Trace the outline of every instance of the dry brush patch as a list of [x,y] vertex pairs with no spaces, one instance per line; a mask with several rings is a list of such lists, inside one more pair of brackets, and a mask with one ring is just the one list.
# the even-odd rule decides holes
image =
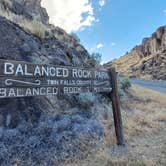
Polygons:
[[102,113],[100,117],[104,117],[106,118],[101,118],[104,125],[106,131],[105,138],[105,148],[90,156],[87,160],[81,161],[72,166],[117,166],[164,166],[164,163],[166,163],[165,156],[166,152],[165,148],[166,142],[166,136],[164,133],[166,130],[164,129],[166,125],[166,102],[165,104],[166,99],[166,95],[150,90],[137,86],[132,86],[130,89],[130,94],[126,99],[122,101],[122,115],[123,119],[124,127],[125,138],[128,146],[128,152],[122,155],[112,156],[112,149],[116,145],[115,134],[113,124],[113,117],[106,115],[111,112],[104,112],[105,108],[100,108]]
[[38,20],[37,19],[37,18],[33,20],[29,20],[20,15],[17,15],[13,13],[6,9],[4,9],[4,7],[1,1],[0,6],[0,16],[4,17],[10,21],[18,25],[22,28],[27,32],[32,34],[40,38],[45,38],[45,33],[46,35],[47,28],[43,23]]
[[134,99],[132,102],[129,100],[125,101],[125,105],[129,105],[130,111],[127,110],[123,111],[123,116],[125,132],[127,138],[129,138],[132,136],[136,136],[140,134],[144,134],[145,132],[149,134],[153,134],[153,130],[160,129],[161,127],[161,123],[159,122],[166,122],[166,102],[165,104],[166,99],[166,95],[147,89],[138,86],[134,86],[131,88],[131,92]]
[[119,73],[125,74],[126,72],[130,71],[132,66],[138,64],[140,61],[140,57],[138,56],[132,56],[129,54],[126,55],[119,58],[119,59],[114,61],[113,64],[115,65],[116,69]]

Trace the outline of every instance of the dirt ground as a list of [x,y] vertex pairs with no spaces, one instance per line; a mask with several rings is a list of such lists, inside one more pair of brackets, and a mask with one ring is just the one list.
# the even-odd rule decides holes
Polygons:
[[133,166],[166,166],[166,95],[164,94],[137,86],[132,86],[129,91],[129,93],[121,103],[122,107],[122,111],[124,130],[126,142],[126,148],[114,146],[116,143],[114,129],[112,128],[113,124],[113,120],[109,119],[105,123],[107,127],[107,133],[105,141],[105,149],[100,151],[92,156],[89,157],[86,161],[80,162],[76,164],[72,164],[72,166]]

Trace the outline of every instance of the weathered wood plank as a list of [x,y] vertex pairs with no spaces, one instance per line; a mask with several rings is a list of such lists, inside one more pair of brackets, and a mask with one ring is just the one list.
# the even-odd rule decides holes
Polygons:
[[125,145],[123,130],[122,118],[121,117],[120,102],[118,94],[118,89],[117,78],[117,74],[115,70],[116,69],[112,69],[111,68],[110,73],[112,88],[112,92],[110,93],[112,102],[113,114],[114,119],[115,131],[117,140],[117,144],[123,146]]
[[91,79],[104,80],[108,80],[109,78],[108,71],[106,70],[100,70],[89,68],[78,67],[66,66],[58,66],[48,65],[34,64],[18,61],[12,61],[4,60],[0,60],[0,77],[3,76],[10,76],[23,77],[28,78],[26,77],[42,78],[42,77],[46,78],[63,79],[61,78],[70,79]]
[[77,94],[85,92],[101,93],[102,92],[109,93],[111,97],[113,110],[115,129],[117,140],[117,145],[125,145],[124,141],[122,121],[121,117],[119,97],[118,96],[117,79],[115,70],[107,71],[109,70],[100,70],[93,68],[89,68],[66,66],[60,66],[35,64],[24,62],[18,61],[0,60],[0,98],[11,98],[20,97],[39,96],[43,96],[67,94]]
[[[107,92],[111,91],[111,85],[109,79],[109,74],[107,70],[100,70],[84,68],[75,67],[67,66],[58,66],[34,64],[18,61],[0,60],[0,92],[1,98],[8,97],[30,96],[27,92],[28,89],[28,92],[32,89],[35,93],[32,94],[32,96],[39,95],[44,95],[55,94],[49,90],[52,89],[57,88],[59,93],[67,93],[72,94],[86,92]],[[48,92],[42,93],[37,92],[41,89]]]
[[0,88],[0,98],[10,98],[21,97],[38,96],[45,96],[54,95],[65,94],[63,95],[72,94],[77,94],[85,92],[92,92],[94,93],[105,92],[103,91],[107,92],[112,90],[111,88],[107,87],[73,87],[66,86],[62,87],[52,87],[46,86],[48,87],[34,87],[24,88],[26,87],[20,88],[21,87],[15,88],[16,87],[8,88]]
[[19,78],[15,76],[8,77],[2,76],[4,77],[0,77],[0,87],[32,87],[49,86],[59,86],[57,87],[66,86],[78,86],[82,87],[86,86],[107,87],[111,87],[111,85],[109,81],[105,80],[83,79],[63,79],[65,78],[60,79],[56,79],[36,78],[36,80],[33,76],[33,78],[23,78],[19,77]]

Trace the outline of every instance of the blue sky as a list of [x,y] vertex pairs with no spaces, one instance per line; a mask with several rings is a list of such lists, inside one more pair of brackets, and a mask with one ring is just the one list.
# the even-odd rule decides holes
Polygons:
[[[105,6],[100,7],[98,1],[92,0],[91,3],[93,7],[94,11],[94,15],[97,21],[93,22],[91,26],[87,27],[80,31],[76,32],[82,43],[88,51],[93,52],[98,52],[102,54],[102,61],[105,62],[112,60],[120,56],[124,55],[124,53],[132,49],[136,45],[140,44],[143,38],[151,35],[158,27],[166,24],[166,0],[106,0]],[[97,44],[100,44],[99,49],[97,49]]]
[[125,54],[126,52],[131,50],[134,46],[140,44],[144,37],[149,37],[158,27],[166,24],[166,0],[42,0],[42,6],[46,8],[47,11],[50,18],[50,23],[60,27],[67,31],[68,33],[75,32],[81,40],[81,42],[89,52],[98,52],[102,54],[102,61],[106,62],[114,59]]

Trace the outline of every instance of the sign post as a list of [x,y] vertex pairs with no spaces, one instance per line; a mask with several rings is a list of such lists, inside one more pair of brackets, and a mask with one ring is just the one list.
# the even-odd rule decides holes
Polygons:
[[115,70],[103,70],[88,68],[68,66],[48,65],[34,64],[25,62],[17,61],[4,60],[0,60],[0,98],[8,98],[36,96],[43,96],[63,94],[77,94],[85,92],[99,93],[103,92],[104,93],[111,93],[111,97],[113,110],[115,129],[117,140],[117,145],[125,145],[124,140],[122,122],[120,108],[120,104],[118,94],[117,80],[117,76]]
[[113,113],[114,121],[115,131],[117,140],[117,144],[123,146],[125,146],[124,136],[123,131],[123,127],[121,115],[120,106],[120,102],[118,92],[117,74],[114,68],[110,70],[111,82],[112,86],[112,90],[110,94],[112,102]]

